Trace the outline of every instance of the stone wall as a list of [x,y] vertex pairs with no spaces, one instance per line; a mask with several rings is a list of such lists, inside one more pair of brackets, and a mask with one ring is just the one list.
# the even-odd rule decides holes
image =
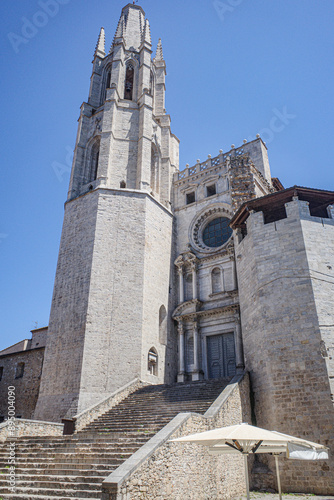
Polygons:
[[45,355],[39,398],[34,415],[34,419],[60,422],[70,407],[74,408],[73,414],[77,413],[77,405],[80,382],[85,332],[85,323],[90,285],[90,280],[98,199],[98,194],[94,192],[66,204],[65,212],[50,315],[49,332]]
[[[22,419],[15,419],[15,424],[9,428],[7,421],[0,425],[0,441],[5,441],[9,437],[16,437],[35,436],[33,437],[42,436],[63,436],[63,424],[54,423],[38,421]],[[13,432],[13,428],[14,430],[14,435]]]
[[301,221],[307,257],[309,265],[315,303],[319,320],[319,326],[321,338],[321,355],[326,363],[333,402],[334,402],[334,299],[334,212],[332,219],[322,219],[315,217],[307,218]]
[[192,444],[171,443],[169,440],[185,435],[208,430],[219,427],[250,421],[249,392],[248,376],[234,378],[204,416],[198,414],[184,413],[177,416],[169,424],[104,481],[103,486],[103,500],[155,499],[184,500],[202,500],[210,498],[229,498],[245,493],[245,481],[243,461],[243,456],[210,456],[206,449]]
[[[69,418],[98,402],[137,377],[151,383],[171,382],[175,372],[166,377],[165,356],[166,348],[159,340],[159,309],[163,304],[168,311],[172,236],[172,214],[147,193],[137,191],[98,189],[67,203],[52,304],[49,329],[50,333],[45,356],[40,396],[34,418],[59,422],[62,417]],[[148,352],[151,347],[155,348],[159,356],[157,377],[148,374]]]
[[[142,381],[155,384],[162,383],[170,384],[176,382],[176,370],[172,357],[168,356],[167,341],[163,342],[159,330],[159,311],[162,306],[166,309],[167,318],[171,317],[170,298],[172,286],[172,272],[173,268],[172,255],[172,231],[173,219],[171,214],[166,210],[162,210],[160,205],[147,196],[145,211],[145,252],[143,256],[144,263],[142,289],[142,323],[141,368],[140,377]],[[157,377],[148,373],[148,352],[153,347],[158,352]],[[172,346],[174,340],[173,329],[170,328],[167,338],[168,343]]]
[[[2,377],[0,383],[0,416],[7,419],[8,407],[8,386],[15,386],[15,404],[16,416],[27,419],[32,418],[35,408],[39,392],[40,382],[44,353],[44,348],[38,348],[5,355],[0,357],[0,371],[2,367]],[[24,363],[23,374],[19,377],[19,365]]]
[[[333,283],[328,274],[332,271],[325,267],[333,264],[333,220],[310,217],[307,203],[297,200],[286,204],[287,218],[264,225],[263,212],[252,213],[247,221],[247,236],[241,241],[236,241],[236,255],[242,327],[246,367],[249,372],[254,396],[256,425],[324,444],[330,446],[332,457],[334,451],[334,413],[329,380],[328,365],[323,347],[323,332],[326,323],[328,332],[333,322]],[[328,461],[306,462],[281,460],[283,493],[301,491],[307,493],[334,494],[334,462],[332,458]],[[274,461],[261,455],[259,459],[274,472]],[[270,472],[264,476],[267,483]]]

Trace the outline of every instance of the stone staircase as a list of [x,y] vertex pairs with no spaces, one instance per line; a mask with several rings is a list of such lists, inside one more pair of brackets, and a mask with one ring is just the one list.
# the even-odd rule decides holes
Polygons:
[[231,379],[222,379],[186,384],[146,386],[133,393],[116,406],[72,436],[56,437],[21,437],[16,439],[16,493],[10,491],[7,477],[8,471],[7,465],[9,450],[7,441],[0,448],[0,500],[63,500],[68,499],[77,500],[82,499],[91,500],[101,498],[101,484],[104,479],[152,437],[180,412],[194,412],[203,414],[228,384]]

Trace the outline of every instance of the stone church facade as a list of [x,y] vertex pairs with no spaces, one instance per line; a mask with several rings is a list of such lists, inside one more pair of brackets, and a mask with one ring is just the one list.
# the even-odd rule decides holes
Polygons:
[[[103,27],[95,51],[88,101],[82,104],[61,240],[38,398],[33,414],[33,419],[59,422],[88,408],[137,377],[149,384],[167,384],[233,376],[248,370],[252,387],[253,423],[310,439],[333,447],[334,319],[334,192],[294,187],[285,191],[278,180],[271,177],[266,145],[259,136],[251,141],[179,171],[179,139],[171,132],[171,120],[165,109],[165,83],[166,67],[160,39],[153,59],[149,23],[141,6],[129,4],[122,11],[110,51],[106,53]],[[333,459],[326,465],[308,465],[310,484],[320,484],[323,492],[334,491]],[[300,469],[291,466],[291,475]],[[0,365],[6,355],[1,352]]]

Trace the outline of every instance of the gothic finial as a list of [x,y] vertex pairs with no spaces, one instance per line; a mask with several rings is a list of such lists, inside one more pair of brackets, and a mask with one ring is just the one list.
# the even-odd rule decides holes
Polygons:
[[105,57],[105,32],[103,26],[100,31],[100,32],[97,44],[95,50],[94,56]]
[[162,47],[161,38],[159,38],[159,39],[156,52],[155,60],[158,61],[162,61],[164,60]]
[[146,19],[145,24],[144,30],[143,41],[150,45],[152,44],[151,38],[150,27],[148,19]]

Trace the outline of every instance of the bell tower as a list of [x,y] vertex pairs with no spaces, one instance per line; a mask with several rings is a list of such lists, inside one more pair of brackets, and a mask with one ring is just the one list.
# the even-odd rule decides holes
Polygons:
[[171,304],[170,292],[172,249],[172,230],[171,195],[173,174],[178,170],[178,139],[171,133],[170,118],[165,109],[165,84],[166,68],[160,39],[153,60],[150,27],[142,7],[128,3],[123,9],[109,53],[105,49],[105,30],[101,29],[94,55],[88,102],[82,103],[60,247],[49,324],[49,337],[46,349],[39,396],[34,419],[56,420],[73,415],[94,404],[137,377],[152,383],[171,382],[175,374],[169,347],[168,321]]

